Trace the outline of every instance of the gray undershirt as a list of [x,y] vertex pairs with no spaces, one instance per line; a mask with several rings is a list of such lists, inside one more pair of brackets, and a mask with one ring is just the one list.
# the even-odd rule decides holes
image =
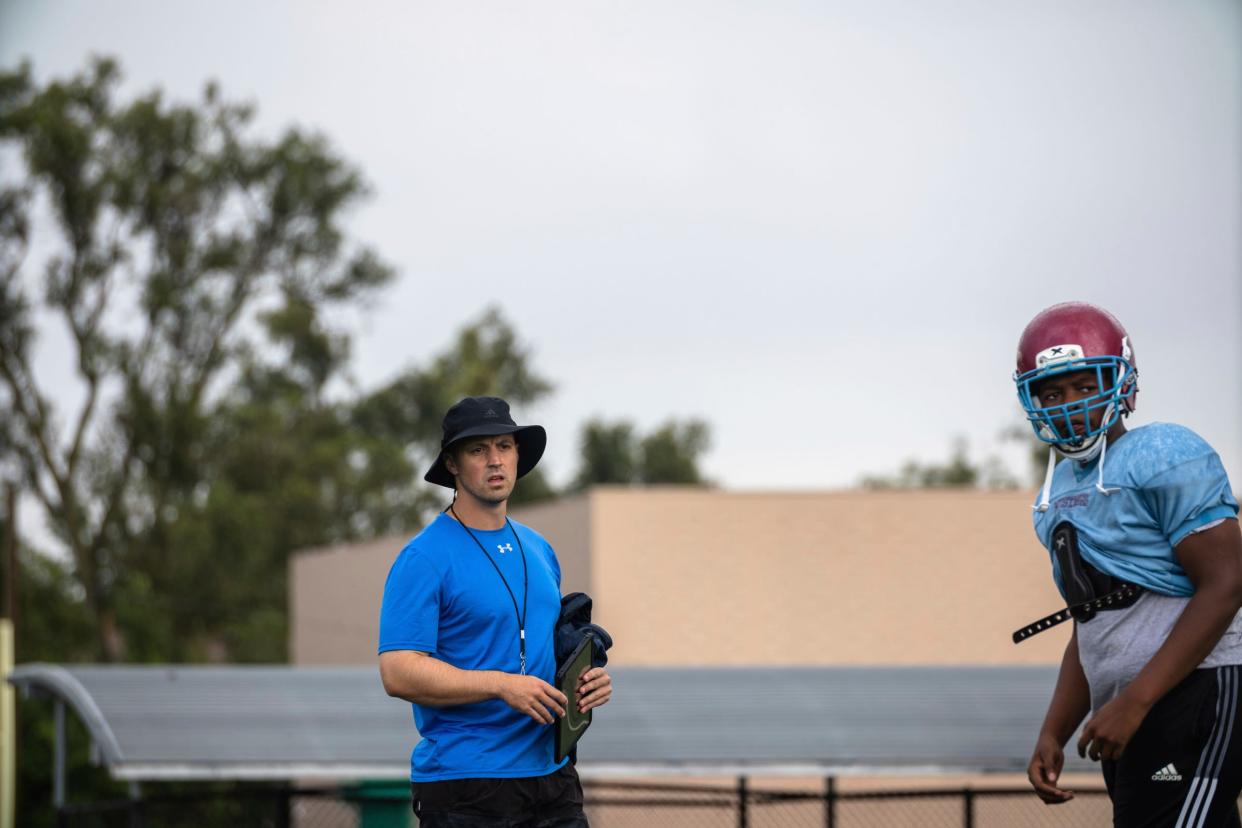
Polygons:
[[[1090,689],[1093,710],[1097,710],[1113,698],[1136,677],[1164,642],[1190,598],[1167,596],[1145,591],[1134,605],[1126,609],[1100,612],[1087,623],[1076,623],[1080,661]],[[1239,613],[1207,658],[1200,664],[1200,668],[1242,664],[1242,613]]]

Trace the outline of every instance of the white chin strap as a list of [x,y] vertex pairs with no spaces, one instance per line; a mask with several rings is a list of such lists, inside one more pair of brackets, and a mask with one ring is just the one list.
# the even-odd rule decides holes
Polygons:
[[[1095,489],[1106,496],[1120,489],[1105,487],[1103,477],[1106,453],[1107,435],[1102,433],[1097,440],[1086,450],[1066,455],[1079,462],[1087,462],[1098,453],[1100,457],[1097,470],[1097,480],[1095,484]],[[1056,464],[1056,449],[1052,448],[1049,452],[1048,462],[1039,502],[1033,509],[1039,512],[1046,512],[1050,505],[1050,495]]]
[[1119,491],[1119,488],[1109,488],[1104,486],[1104,480],[1103,476],[1106,452],[1107,440],[1107,435],[1102,435],[1100,441],[1100,457],[1098,467],[1097,481],[1095,485],[1096,490],[1107,496],[1114,492]]
[[1056,465],[1056,450],[1050,447],[1045,477],[1041,490],[1040,500],[1038,504],[1032,508],[1038,512],[1046,512],[1050,504],[1050,491]]

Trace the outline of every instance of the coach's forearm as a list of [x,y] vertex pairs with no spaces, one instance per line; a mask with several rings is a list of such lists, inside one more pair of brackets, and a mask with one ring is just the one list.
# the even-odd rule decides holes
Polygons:
[[1056,685],[1041,731],[1053,737],[1059,745],[1064,746],[1090,711],[1090,690],[1079,660],[1076,630],[1071,637],[1064,654]]
[[499,697],[505,674],[498,671],[476,671],[459,669],[424,653],[412,651],[391,651],[380,654],[380,672],[384,688],[389,695],[422,705],[433,706],[446,706],[475,703]]

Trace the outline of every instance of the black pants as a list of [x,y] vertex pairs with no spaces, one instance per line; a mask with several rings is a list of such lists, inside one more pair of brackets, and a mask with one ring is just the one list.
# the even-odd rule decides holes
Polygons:
[[1102,762],[1102,770],[1114,809],[1114,825],[1118,828],[1239,828],[1237,801],[1242,785],[1242,722],[1237,721],[1242,667],[1229,666],[1196,670],[1153,706],[1119,760]]
[[476,778],[431,782],[416,782],[411,784],[414,812],[424,828],[587,828],[588,823],[583,810],[583,791],[573,764],[568,763],[560,769],[543,777],[513,778]]

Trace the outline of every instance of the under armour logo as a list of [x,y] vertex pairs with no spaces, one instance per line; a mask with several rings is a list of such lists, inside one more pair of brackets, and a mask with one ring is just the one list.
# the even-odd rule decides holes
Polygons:
[[495,418],[499,416],[494,409],[488,409],[483,416],[486,418]]
[[508,543],[503,544],[498,544],[497,548],[501,555],[502,554],[512,551],[512,545]]
[[1058,536],[1055,540],[1055,544],[1058,549],[1065,549],[1066,540],[1064,536]]
[[1063,353],[1063,347],[1058,346],[1050,349],[1052,355],[1059,355]]

